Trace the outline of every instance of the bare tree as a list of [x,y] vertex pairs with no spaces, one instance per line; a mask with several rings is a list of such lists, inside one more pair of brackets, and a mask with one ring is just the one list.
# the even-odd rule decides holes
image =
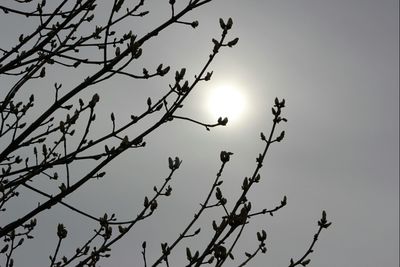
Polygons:
[[[107,165],[127,151],[145,146],[148,135],[156,133],[160,127],[174,120],[186,120],[208,129],[228,124],[228,118],[220,118],[214,123],[204,123],[193,118],[176,115],[177,111],[182,109],[187,98],[198,84],[209,81],[214,73],[208,68],[221,50],[235,46],[239,39],[228,36],[233,24],[232,18],[219,20],[221,35],[212,40],[209,56],[194,78],[186,78],[186,68],[176,70],[174,75],[170,75],[171,67],[160,64],[151,70],[141,67],[140,59],[146,43],[172,25],[182,24],[195,29],[200,22],[184,20],[187,14],[207,4],[213,0],[190,0],[178,7],[174,0],[169,0],[171,13],[169,19],[142,36],[136,36],[132,30],[121,32],[120,24],[133,20],[135,24],[149,14],[144,0],[126,3],[122,0],[100,2],[95,0],[51,1],[16,0],[8,5],[0,5],[5,17],[23,16],[36,28],[27,34],[21,34],[13,46],[0,48],[0,72],[2,83],[0,138],[1,149],[0,162],[2,169],[0,177],[0,257],[3,261],[2,266],[12,266],[19,263],[15,251],[22,246],[31,246],[35,244],[35,228],[38,223],[37,216],[43,213],[51,213],[50,208],[54,206],[62,206],[94,221],[98,226],[91,237],[80,245],[72,254],[64,253],[60,248],[68,233],[66,226],[60,223],[57,228],[58,242],[50,257],[49,266],[94,266],[104,257],[109,257],[112,246],[122,238],[141,221],[149,219],[157,211],[158,203],[171,195],[172,189],[170,182],[182,162],[178,157],[168,159],[169,173],[161,185],[154,187],[154,193],[144,197],[143,207],[136,216],[127,221],[119,221],[114,214],[93,215],[67,203],[72,194],[89,181],[106,175],[104,170]],[[272,109],[273,119],[269,134],[260,133],[264,146],[258,157],[252,175],[243,179],[241,194],[235,199],[223,194],[221,187],[223,181],[222,174],[233,153],[225,151],[220,152],[221,167],[203,202],[185,228],[170,243],[161,243],[161,252],[154,262],[149,262],[146,257],[146,242],[142,243],[143,266],[155,266],[165,262],[168,267],[170,255],[182,247],[182,241],[197,238],[201,233],[196,223],[209,209],[219,209],[222,213],[219,220],[210,222],[213,229],[204,248],[196,251],[186,247],[187,266],[199,266],[205,264],[222,266],[229,257],[240,266],[246,265],[260,252],[265,253],[267,233],[262,229],[256,235],[258,244],[253,251],[245,251],[244,255],[234,258],[233,251],[249,221],[265,214],[272,215],[286,205],[286,195],[275,208],[253,211],[247,194],[261,181],[260,172],[266,155],[271,145],[283,140],[285,132],[276,133],[277,127],[286,121],[282,114],[286,101],[276,98]],[[129,77],[133,81],[165,76],[172,80],[166,89],[157,99],[147,98],[146,107],[140,114],[132,115],[126,123],[118,123],[115,114],[111,113],[111,130],[95,136],[92,131],[96,120],[96,107],[100,99],[98,92],[85,101],[87,91],[108,80],[117,79],[122,76]],[[29,190],[47,199],[19,217],[12,217],[8,212],[14,200],[30,201]],[[330,225],[323,212],[315,235],[308,249],[298,260],[290,260],[290,266],[307,265],[310,261],[309,256],[322,230]],[[66,86],[60,82],[50,85],[52,70],[61,73],[68,71],[86,75],[81,81],[77,80]],[[54,99],[49,102],[41,101],[39,106],[34,94],[26,94],[39,83],[43,86],[54,87]],[[97,9],[108,7],[105,23],[97,20]],[[77,163],[85,163],[84,174],[76,175]],[[140,73],[133,72],[131,66],[139,66]],[[129,129],[135,129],[136,134],[132,135]]]

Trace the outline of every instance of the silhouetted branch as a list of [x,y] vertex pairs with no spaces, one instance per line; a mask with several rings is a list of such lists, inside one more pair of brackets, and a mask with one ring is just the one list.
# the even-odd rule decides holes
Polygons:
[[317,222],[319,227],[317,232],[314,236],[312,241],[309,247],[305,253],[299,260],[295,261],[292,258],[290,261],[289,267],[293,267],[299,265],[306,266],[310,263],[311,259],[307,259],[309,255],[310,254],[315,251],[313,249],[319,237],[319,236],[323,229],[327,229],[332,223],[327,221],[326,216],[326,212],[324,211],[323,210],[321,219]]
[[222,125],[226,125],[224,124],[222,124],[218,122],[214,124],[209,124],[203,123],[199,121],[186,117],[179,116],[175,115],[173,115],[172,118],[177,119],[186,120],[205,127],[208,132],[210,129],[211,128]]
[[[133,2],[118,0],[104,2],[93,0],[60,1],[49,4],[45,1],[16,0],[0,6],[0,11],[9,16],[25,16],[28,22],[36,24],[32,32],[20,34],[14,45],[7,48],[0,48],[0,76],[5,82],[4,94],[0,104],[0,140],[3,146],[0,153],[0,211],[2,218],[6,218],[14,200],[31,201],[27,189],[46,199],[36,206],[21,211],[20,217],[3,219],[0,228],[1,245],[0,254],[6,267],[14,265],[15,251],[24,244],[24,240],[34,238],[33,232],[37,224],[36,216],[55,206],[65,206],[76,215],[88,218],[95,224],[93,233],[79,243],[78,248],[68,256],[63,254],[61,245],[69,233],[63,223],[57,225],[57,243],[50,255],[50,266],[96,266],[101,259],[109,257],[114,244],[118,242],[140,222],[151,219],[161,201],[172,194],[170,181],[182,162],[179,158],[168,158],[169,174],[159,187],[155,186],[152,197],[144,196],[143,207],[125,219],[117,218],[115,214],[98,216],[86,212],[77,205],[68,204],[68,197],[90,181],[98,180],[106,175],[105,168],[113,161],[123,155],[126,151],[145,147],[149,136],[174,119],[188,121],[206,128],[227,125],[228,118],[219,117],[216,123],[205,123],[188,116],[177,115],[185,106],[187,99],[199,83],[209,81],[214,73],[209,69],[217,54],[224,49],[234,47],[240,38],[229,39],[228,35],[233,25],[233,19],[219,20],[222,35],[211,40],[211,51],[203,65],[194,77],[187,77],[185,67],[175,71],[175,76],[171,75],[171,64],[159,63],[149,70],[140,65],[142,57],[148,43],[174,24],[195,29],[199,24],[198,20],[187,19],[187,15],[213,0],[191,0],[177,4],[175,0],[168,0],[170,13],[164,21],[142,36],[138,36],[130,29],[120,33],[120,27],[134,21],[135,25],[152,10],[146,10],[144,0]],[[240,196],[233,198],[222,191],[223,172],[233,153],[225,151],[220,152],[221,164],[205,198],[186,225],[170,243],[161,243],[161,253],[154,260],[154,264],[148,264],[146,242],[141,243],[144,267],[163,264],[174,266],[172,255],[187,241],[193,240],[204,234],[204,225],[196,226],[209,210],[220,211],[218,218],[210,220],[213,231],[203,249],[193,251],[191,247],[186,247],[187,266],[199,266],[213,263],[217,266],[223,266],[228,258],[234,260],[233,252],[250,221],[264,214],[272,215],[286,205],[286,195],[276,208],[252,212],[251,191],[261,180],[260,171],[271,144],[281,142],[285,136],[285,130],[276,135],[278,124],[287,121],[281,114],[286,102],[276,98],[272,109],[273,123],[268,137],[261,133],[264,148],[257,158],[253,173],[242,180]],[[96,120],[108,123],[106,119],[96,117],[96,107],[100,100],[96,85],[123,75],[133,82],[164,76],[172,81],[156,96],[147,97],[143,101],[144,108],[125,121],[112,111],[108,111],[111,121],[110,129],[95,133]],[[307,252],[298,261],[291,260],[290,266],[306,265],[310,262],[308,258],[322,230],[330,225],[324,211],[318,229]],[[257,232],[258,248],[251,253],[245,252],[246,259],[242,260],[239,266],[244,266],[260,252],[265,253],[266,231]],[[27,100],[23,95],[38,84],[51,90],[47,98],[40,99],[38,108],[33,93]],[[65,76],[66,70],[75,73],[70,82],[59,78],[49,86],[45,83],[52,81],[55,70]],[[100,3],[108,8],[103,22],[97,16]],[[87,101],[83,96],[89,89],[96,91]],[[131,66],[143,71],[133,72]]]

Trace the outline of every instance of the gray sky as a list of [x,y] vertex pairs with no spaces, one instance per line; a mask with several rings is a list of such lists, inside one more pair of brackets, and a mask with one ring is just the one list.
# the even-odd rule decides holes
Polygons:
[[[143,66],[156,66],[160,63],[171,65],[172,69],[187,68],[192,77],[207,59],[212,46],[210,39],[219,36],[218,18],[233,18],[235,26],[229,36],[241,38],[236,48],[223,50],[211,67],[214,71],[213,80],[198,87],[180,114],[203,120],[211,120],[205,105],[207,97],[217,84],[229,83],[238,87],[246,98],[246,109],[240,119],[231,125],[208,132],[196,125],[181,121],[173,122],[149,137],[146,148],[130,152],[109,166],[107,178],[82,188],[69,203],[78,203],[83,209],[101,215],[105,209],[116,212],[121,219],[128,218],[141,205],[145,192],[151,193],[153,185],[159,184],[168,171],[166,161],[169,156],[178,156],[184,161],[173,182],[173,196],[160,205],[159,213],[146,223],[141,225],[113,249],[112,257],[101,266],[142,266],[140,243],[147,239],[149,258],[159,255],[159,243],[171,241],[193,216],[193,211],[205,197],[219,166],[219,152],[226,149],[235,153],[224,175],[225,183],[223,189],[226,195],[238,195],[243,177],[250,175],[255,167],[255,159],[263,147],[259,137],[260,131],[268,132],[271,124],[270,110],[275,96],[286,99],[287,107],[284,111],[289,122],[283,127],[287,134],[284,142],[273,146],[261,174],[264,181],[249,196],[255,209],[274,208],[285,194],[288,198],[288,205],[273,217],[267,216],[256,219],[247,230],[240,246],[250,250],[256,246],[255,232],[263,228],[268,232],[267,254],[257,257],[250,266],[287,266],[291,257],[297,258],[305,252],[317,227],[316,223],[325,208],[333,225],[321,235],[311,259],[311,266],[343,267],[399,266],[399,2],[394,0],[354,0],[320,1],[306,0],[296,1],[220,0],[196,11],[187,19],[197,19],[201,23],[196,30],[180,25],[174,26],[144,48]],[[144,98],[159,95],[173,79],[173,71],[170,76],[147,83],[133,83],[125,78],[115,79],[87,93],[99,92],[101,98],[99,118],[107,118],[112,110],[123,122],[133,113],[145,108]],[[83,222],[64,209],[58,208],[38,218],[45,223],[42,229],[54,229],[61,218],[69,230],[71,243],[64,246],[74,248],[73,240],[80,235]],[[154,10],[137,30],[143,33],[169,16],[167,1],[149,1],[148,8]],[[30,249],[17,258],[21,265],[48,263],[49,248],[39,247],[33,249],[28,243]],[[1,26],[1,31],[16,35],[28,27],[21,21],[12,28]],[[56,244],[55,233],[37,237],[36,242]],[[99,130],[110,130],[111,122],[97,124]],[[209,226],[213,213],[204,219],[204,233]],[[201,240],[189,244],[195,249],[202,249]],[[178,258],[175,266],[184,265],[182,258]],[[64,78],[73,80],[69,73],[63,73]],[[2,47],[7,41],[3,37],[0,42]],[[184,253],[185,243],[180,253]]]

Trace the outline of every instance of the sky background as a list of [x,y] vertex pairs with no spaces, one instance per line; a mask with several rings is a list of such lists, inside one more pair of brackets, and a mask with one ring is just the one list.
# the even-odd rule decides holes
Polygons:
[[[176,24],[144,46],[144,55],[136,69],[156,67],[160,62],[171,66],[172,70],[186,67],[192,78],[206,61],[212,48],[211,39],[220,36],[219,18],[233,17],[234,27],[228,36],[241,38],[234,49],[223,49],[211,66],[214,74],[211,82],[200,84],[179,114],[211,122],[207,100],[211,92],[220,85],[229,84],[241,91],[247,103],[241,117],[224,127],[209,132],[197,125],[182,121],[175,121],[163,127],[146,139],[147,145],[144,149],[129,152],[107,167],[107,178],[83,188],[67,201],[99,216],[105,211],[114,212],[122,219],[129,218],[142,204],[144,194],[151,195],[153,185],[159,185],[168,172],[167,160],[169,156],[179,156],[184,162],[172,181],[173,196],[160,204],[160,210],[145,223],[140,225],[113,249],[112,257],[101,266],[142,266],[140,244],[147,239],[149,261],[158,255],[160,243],[171,241],[193,216],[193,211],[205,197],[219,167],[219,152],[224,149],[235,153],[224,174],[223,192],[230,198],[238,195],[243,177],[251,175],[256,165],[255,159],[263,147],[258,134],[269,131],[272,117],[270,110],[275,97],[286,98],[287,107],[283,111],[289,122],[279,127],[287,132],[284,141],[272,146],[261,173],[262,182],[249,196],[255,210],[275,207],[286,194],[289,204],[274,216],[259,217],[252,222],[235,254],[241,256],[241,250],[254,248],[257,244],[255,232],[261,229],[268,231],[267,254],[258,256],[250,266],[288,266],[290,257],[297,258],[303,255],[317,229],[317,222],[324,208],[333,225],[321,235],[311,259],[311,266],[351,267],[399,266],[399,1],[346,0],[326,1],[300,0],[296,1],[218,0],[186,16],[187,21],[197,20],[201,23],[196,30]],[[90,89],[86,96],[99,92],[101,99],[98,112],[97,131],[110,131],[109,114],[113,111],[122,122],[146,107],[145,98],[160,96],[173,80],[174,71],[162,79],[134,83],[123,76]],[[62,220],[69,231],[70,243],[65,244],[67,251],[76,247],[75,241],[88,229],[89,222],[62,208],[56,208],[39,217],[41,234],[34,241],[44,246],[31,247],[17,257],[17,266],[36,266],[48,260],[51,249],[56,243],[55,226]],[[168,1],[148,1],[145,7],[152,13],[133,25],[124,25],[141,35],[169,17]],[[32,27],[20,18],[10,27],[0,23],[2,47],[10,45],[16,36]],[[74,85],[75,73],[60,70],[48,80],[47,89],[28,88],[40,96],[48,94],[54,81],[65,79]],[[217,213],[211,213],[202,220],[204,233]],[[173,266],[184,265],[184,243]],[[201,249],[204,239],[188,243],[194,249]],[[27,204],[22,202],[14,207],[22,211]],[[98,20],[106,20],[99,11]],[[2,13],[0,22],[5,19]]]

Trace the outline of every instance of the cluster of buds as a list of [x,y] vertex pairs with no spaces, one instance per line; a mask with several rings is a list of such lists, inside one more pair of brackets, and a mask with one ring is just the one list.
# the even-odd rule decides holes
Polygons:
[[176,156],[174,160],[170,157],[169,156],[168,161],[169,169],[173,171],[179,168],[180,166],[182,161],[177,157]]
[[232,152],[222,151],[221,150],[220,157],[221,161],[224,163],[228,162],[230,160],[230,156],[234,154]]
[[163,255],[165,256],[169,255],[171,250],[167,243],[161,243],[161,247]]
[[226,126],[228,122],[228,118],[226,116],[225,118],[219,117],[217,121],[219,125]]
[[231,29],[233,25],[233,21],[232,18],[229,18],[227,22],[223,22],[225,21],[221,18],[219,19],[220,27],[225,31],[227,31]]
[[329,222],[329,224],[326,218],[326,213],[325,209],[322,213],[322,217],[318,222],[318,226],[322,227],[323,228],[327,228],[333,223]]
[[[217,41],[216,39],[212,39],[212,41],[214,44],[213,53],[218,53],[220,47],[223,46],[233,47],[234,46],[238,43],[239,39],[240,38],[236,38],[226,43],[222,43],[222,39],[221,41]],[[221,17],[219,20],[220,27],[223,29],[223,36],[224,38],[228,31],[229,30],[231,29],[233,25],[233,21],[230,17],[226,23]]]
[[135,59],[139,58],[142,54],[142,49],[140,48],[140,44],[139,42],[135,42],[136,38],[136,35],[132,35],[131,37],[130,35],[130,41],[128,45],[128,50],[130,51],[131,55],[132,58]]
[[184,78],[186,71],[186,70],[187,69],[183,68],[178,72],[177,70],[175,74],[175,79],[176,83],[178,83]]
[[214,256],[217,260],[221,260],[226,258],[227,254],[227,250],[224,246],[220,245],[219,245],[214,248]]
[[57,236],[61,239],[67,238],[66,237],[68,232],[63,224],[58,224],[57,231]]
[[233,214],[229,216],[228,221],[229,225],[234,228],[235,228],[246,223],[248,214],[251,209],[251,204],[249,201],[249,203],[244,205],[241,210],[239,214]]
[[281,115],[281,111],[285,106],[285,99],[281,99],[283,100],[281,101],[280,102],[278,98],[275,98],[274,108],[273,106],[272,110],[272,114],[275,116],[274,121],[274,122],[278,123],[282,121],[287,122],[287,119],[280,116]]
[[266,253],[267,249],[265,246],[265,241],[267,237],[267,235],[265,231],[265,230],[260,231],[262,232],[257,232],[257,238],[260,243],[259,247],[262,253]]
[[188,246],[186,249],[186,253],[187,259],[191,262],[195,262],[199,257],[199,251],[196,251],[195,254],[192,254]]
[[158,75],[163,76],[167,74],[169,72],[170,68],[168,65],[167,67],[163,68],[163,64],[161,64],[157,67],[157,71],[156,69]]
[[156,200],[154,200],[150,201],[147,196],[145,196],[144,203],[145,204],[143,204],[145,208],[151,207],[150,208],[151,212],[153,212],[158,206],[158,204]]

